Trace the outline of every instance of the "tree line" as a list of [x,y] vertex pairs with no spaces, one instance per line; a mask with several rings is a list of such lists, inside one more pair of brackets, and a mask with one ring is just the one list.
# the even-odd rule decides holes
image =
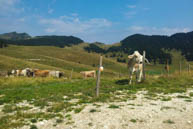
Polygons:
[[2,39],[0,40],[8,44],[16,45],[33,46],[55,46],[63,48],[63,47],[68,46],[75,45],[85,42],[79,38],[72,36],[38,36],[33,38],[27,39],[14,40],[6,39]]
[[98,53],[107,54],[111,53],[110,57],[117,57],[117,61],[121,62],[125,62],[125,59],[117,55],[116,53],[123,53],[128,55],[133,53],[133,51],[137,50],[142,54],[144,50],[146,51],[147,55],[147,57],[151,62],[163,64],[167,62],[172,63],[172,55],[166,51],[173,49],[175,49],[181,51],[188,61],[193,61],[193,32],[190,32],[186,33],[178,33],[171,36],[164,36],[156,35],[150,36],[138,34],[132,35],[127,37],[121,41],[120,42],[120,46],[112,46],[107,49],[100,48],[100,47],[94,44],[91,44],[87,47],[84,49],[90,52],[94,52]]
[[7,44],[1,40],[0,41],[0,48],[8,47],[7,46]]

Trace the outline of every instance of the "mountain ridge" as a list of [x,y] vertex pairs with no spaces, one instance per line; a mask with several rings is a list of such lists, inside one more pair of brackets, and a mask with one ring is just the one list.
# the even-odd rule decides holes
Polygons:
[[83,40],[77,37],[71,36],[61,36],[53,35],[47,36],[49,35],[42,36],[38,36],[32,37],[26,33],[23,33],[12,32],[8,33],[2,34],[0,36],[0,40],[8,44],[18,45],[31,46],[56,46],[61,47],[75,45],[85,42]]

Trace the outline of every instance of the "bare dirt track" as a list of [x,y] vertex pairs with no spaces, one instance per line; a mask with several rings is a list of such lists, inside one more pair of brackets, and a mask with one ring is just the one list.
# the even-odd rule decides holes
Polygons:
[[[168,96],[172,100],[162,99],[150,99],[145,96],[146,92],[144,91],[138,92],[136,95],[137,98],[133,100],[129,100],[122,102],[96,103],[94,104],[86,104],[84,109],[81,112],[77,113],[72,112],[65,114],[66,116],[62,121],[57,123],[56,119],[46,120],[41,121],[34,124],[40,129],[193,129],[193,106],[192,97],[186,98],[182,97],[190,94],[188,93],[193,91],[189,90],[188,92],[184,93],[179,93],[168,95],[158,95],[167,98]],[[24,126],[23,129],[29,129],[29,126]]]

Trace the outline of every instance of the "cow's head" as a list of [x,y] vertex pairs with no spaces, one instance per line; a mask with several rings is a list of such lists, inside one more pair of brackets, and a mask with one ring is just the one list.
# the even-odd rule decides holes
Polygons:
[[128,58],[129,60],[139,57],[135,54],[131,54],[133,55],[129,55]]
[[137,51],[134,51],[133,55],[135,55],[137,57],[143,56]]
[[16,74],[16,70],[12,70],[11,73],[11,74],[15,75],[13,74]]

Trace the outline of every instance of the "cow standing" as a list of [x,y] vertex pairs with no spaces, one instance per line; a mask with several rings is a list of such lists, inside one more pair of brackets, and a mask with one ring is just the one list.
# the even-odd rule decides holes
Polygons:
[[49,70],[42,70],[36,69],[34,70],[33,71],[33,77],[48,77],[50,72]]
[[[141,82],[143,75],[143,56],[137,51],[136,50],[133,54],[128,56],[128,62],[129,76],[130,76],[129,79],[130,77],[129,84],[133,83],[132,82],[132,77],[135,72],[136,74],[136,76],[137,82]],[[145,61],[149,64],[149,62],[145,57]]]
[[96,71],[94,70],[90,71],[83,71],[79,73],[82,74],[84,78],[91,77],[95,78],[96,76]]
[[64,75],[63,72],[59,71],[49,71],[49,76],[51,77],[55,77],[59,78]]
[[32,76],[32,69],[28,68],[21,70],[12,70],[11,73],[12,75],[19,76],[29,77]]

